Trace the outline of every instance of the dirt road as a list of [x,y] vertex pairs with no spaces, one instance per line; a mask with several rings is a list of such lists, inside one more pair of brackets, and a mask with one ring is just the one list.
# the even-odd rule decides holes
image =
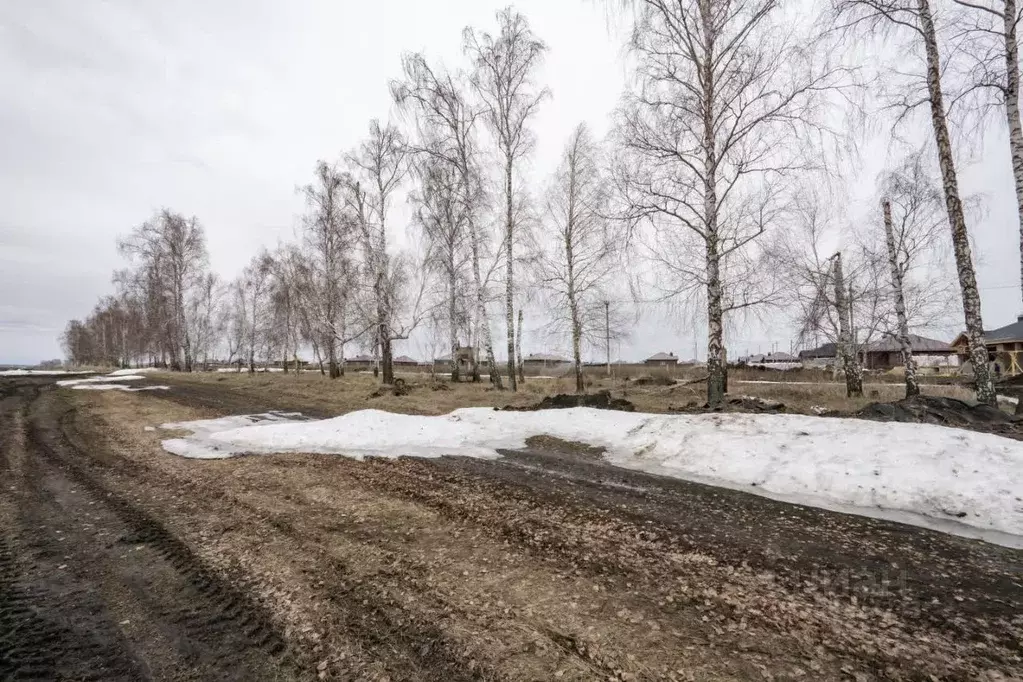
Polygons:
[[763,498],[609,467],[589,452],[549,442],[493,462],[455,458],[353,461],[344,457],[289,455],[195,462],[164,454],[153,426],[168,421],[278,409],[317,414],[316,404],[279,404],[271,394],[257,400],[224,387],[177,384],[162,393],[68,391],[42,379],[0,379],[0,679],[179,680],[733,680],[998,680],[1023,678],[1023,552],[900,525],[778,503]]

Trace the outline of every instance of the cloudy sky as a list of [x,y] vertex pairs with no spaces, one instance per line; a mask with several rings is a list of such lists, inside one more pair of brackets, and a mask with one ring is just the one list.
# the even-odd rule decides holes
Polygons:
[[[400,54],[413,49],[452,65],[460,63],[461,29],[468,24],[490,30],[502,2],[479,0],[356,2],[349,0],[238,0],[157,2],[153,0],[36,0],[0,4],[0,362],[29,363],[60,355],[57,338],[68,318],[86,316],[98,297],[111,291],[110,274],[120,263],[114,241],[163,205],[199,218],[206,225],[213,269],[230,279],[259,248],[292,237],[302,208],[294,187],[309,180],[316,159],[333,159],[360,140],[370,119],[394,113],[386,83],[400,74]],[[625,81],[621,34],[608,24],[600,3],[587,0],[522,0],[516,4],[551,49],[538,79],[554,92],[534,123],[539,143],[527,175],[538,184],[550,173],[570,129],[583,120],[602,136]],[[974,230],[987,327],[1004,325],[1019,312],[1018,243],[1008,157],[997,125],[963,176],[967,190],[985,193],[988,213]],[[656,313],[648,316],[621,355],[634,358],[665,349],[692,356],[694,333]],[[731,342],[738,352],[788,348],[789,330],[756,326],[733,331]]]

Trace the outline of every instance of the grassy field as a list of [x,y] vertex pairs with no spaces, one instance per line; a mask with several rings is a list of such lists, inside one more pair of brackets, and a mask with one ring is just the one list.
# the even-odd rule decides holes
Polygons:
[[[271,394],[282,401],[303,404],[316,403],[324,412],[339,413],[368,408],[415,414],[443,414],[460,407],[475,406],[524,406],[534,404],[546,396],[574,392],[574,381],[571,377],[548,378],[528,377],[518,392],[494,390],[489,383],[454,383],[422,373],[397,373],[407,383],[408,395],[396,396],[369,373],[352,373],[333,381],[315,372],[287,373],[203,373],[166,375],[178,382],[224,385],[254,398]],[[894,383],[866,383],[864,398],[846,399],[844,385],[836,382],[814,382],[798,379],[789,382],[767,381],[760,372],[752,373],[731,372],[729,380],[730,396],[752,396],[781,401],[789,412],[810,413],[815,406],[839,412],[856,411],[871,402],[899,400],[904,394],[904,386]],[[680,382],[672,385],[645,384],[634,378],[611,378],[591,375],[586,376],[587,392],[610,390],[614,396],[629,399],[639,411],[658,413],[668,412],[705,401],[705,384]],[[964,386],[945,384],[924,384],[924,394],[972,400],[973,392]]]

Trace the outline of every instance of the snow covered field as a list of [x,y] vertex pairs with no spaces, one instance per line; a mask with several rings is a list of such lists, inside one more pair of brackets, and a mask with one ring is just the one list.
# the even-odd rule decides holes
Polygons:
[[113,382],[132,381],[142,380],[146,378],[142,375],[128,374],[120,375],[104,375],[82,379],[64,380],[56,382],[58,386],[65,387],[71,387],[80,385],[95,384],[100,384]]
[[114,383],[85,383],[87,384],[73,385],[69,387],[75,390],[117,390],[127,392],[135,392],[157,390],[169,390],[169,386],[162,385],[152,386],[133,387],[129,385],[118,384]]
[[0,371],[0,376],[59,376],[70,375],[93,374],[96,372],[88,371],[52,370],[15,369]]
[[58,386],[81,390],[116,390],[128,392],[155,390],[169,390],[168,386],[161,385],[157,386],[147,386],[135,388],[119,382],[132,382],[146,379],[141,373],[149,373],[157,370],[150,368],[142,368],[140,369],[126,369],[116,370],[109,374],[82,379],[64,380],[56,382]]
[[936,426],[777,414],[662,415],[613,412],[582,408],[528,412],[497,411],[486,408],[464,408],[442,416],[413,416],[366,409],[327,420],[299,421],[296,415],[276,414],[168,424],[163,427],[191,431],[193,435],[163,441],[165,450],[185,457],[220,458],[243,453],[307,452],[380,457],[453,455],[498,458],[497,450],[523,448],[527,437],[542,434],[604,447],[606,461],[618,466],[749,491],[787,501],[934,526],[929,520],[952,521],[983,530],[1023,536],[1023,443],[998,436]]

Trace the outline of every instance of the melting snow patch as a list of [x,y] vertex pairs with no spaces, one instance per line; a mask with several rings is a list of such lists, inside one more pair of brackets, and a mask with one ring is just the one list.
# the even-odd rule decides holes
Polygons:
[[139,368],[135,368],[119,369],[112,372],[107,376],[116,377],[132,375],[137,375],[147,373],[151,373],[160,371],[159,368],[151,367],[143,367]]
[[92,371],[47,370],[18,369],[13,369],[9,370],[4,370],[0,371],[0,376],[58,376],[88,374],[96,374]]
[[526,412],[497,411],[487,408],[466,408],[441,416],[413,416],[366,409],[328,420],[306,421],[293,414],[258,415],[163,425],[193,431],[190,437],[163,441],[167,451],[187,457],[216,458],[245,453],[304,452],[383,457],[456,455],[495,458],[498,450],[523,448],[528,437],[540,434],[605,447],[607,461],[614,465],[679,478],[744,489],[793,502],[876,515],[878,509],[906,512],[1015,535],[1023,535],[1023,443],[1005,437],[931,425],[777,414],[738,414],[651,415],[580,408]]
[[111,382],[124,381],[133,381],[146,379],[140,375],[106,375],[82,379],[56,381],[57,385],[62,387],[75,386],[86,384],[106,384]]
[[70,386],[71,389],[80,390],[118,390],[126,392],[134,392],[154,390],[169,390],[169,386],[162,385],[156,386],[144,386],[135,388],[130,386],[126,386],[121,384],[97,383],[88,383],[86,384],[79,384]]

